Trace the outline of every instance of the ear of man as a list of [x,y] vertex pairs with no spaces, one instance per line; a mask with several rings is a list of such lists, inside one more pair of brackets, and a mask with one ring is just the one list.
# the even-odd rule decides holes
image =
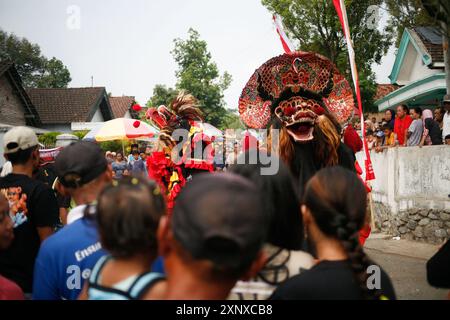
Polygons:
[[266,254],[262,249],[257,255],[257,256],[252,263],[248,269],[240,279],[244,281],[248,281],[253,278],[256,277],[260,270],[262,270],[264,266],[265,266],[267,262],[267,258],[268,258]]
[[164,216],[160,218],[157,233],[158,247],[158,251],[159,255],[165,257],[171,251],[171,247],[170,242],[173,237],[170,229],[169,220],[167,216]]

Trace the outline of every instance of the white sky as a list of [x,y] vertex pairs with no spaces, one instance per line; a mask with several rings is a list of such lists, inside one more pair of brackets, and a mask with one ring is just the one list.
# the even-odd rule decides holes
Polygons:
[[[207,43],[213,59],[217,64],[221,73],[226,70],[234,77],[231,86],[225,93],[225,100],[229,108],[237,108],[237,102],[242,89],[254,70],[271,57],[282,53],[282,48],[271,19],[271,15],[261,4],[260,0],[97,0],[0,0],[0,28],[38,44],[46,57],[58,57],[70,69],[72,80],[70,87],[82,87],[91,86],[91,76],[94,76],[94,86],[103,86],[115,96],[126,95],[136,96],[138,102],[145,104],[151,95],[155,84],[175,85],[176,79],[174,74],[177,67],[170,52],[173,48],[173,38],[186,38],[189,27],[196,29]],[[394,49],[392,48],[380,66],[374,66],[378,83],[390,83],[388,78],[394,61]],[[71,19],[73,11],[67,12],[74,4],[80,11],[80,29],[69,28],[67,25],[77,20]]]

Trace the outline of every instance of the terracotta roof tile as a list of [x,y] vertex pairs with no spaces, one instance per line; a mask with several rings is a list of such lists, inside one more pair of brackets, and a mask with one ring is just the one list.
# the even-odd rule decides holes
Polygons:
[[390,84],[377,84],[377,88],[376,92],[374,96],[374,101],[381,99],[390,93],[394,91],[400,87],[398,85]]
[[37,111],[43,124],[55,124],[77,122],[85,122],[90,121],[93,114],[93,107],[97,105],[102,95],[106,94],[105,87],[90,87],[88,88],[27,88],[26,91]]
[[129,111],[135,100],[135,96],[124,96],[120,97],[109,97],[109,99],[114,118],[123,118],[127,111]]

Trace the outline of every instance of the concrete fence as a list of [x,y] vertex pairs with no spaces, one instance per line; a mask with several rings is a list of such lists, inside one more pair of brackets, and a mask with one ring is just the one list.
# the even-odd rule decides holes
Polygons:
[[[376,227],[393,235],[415,240],[437,243],[450,236],[450,146],[444,146],[412,147],[397,147],[386,150],[380,153],[371,152],[371,156],[376,179],[371,184],[373,188],[372,194],[373,208]],[[363,168],[362,154],[358,152],[357,157]]]

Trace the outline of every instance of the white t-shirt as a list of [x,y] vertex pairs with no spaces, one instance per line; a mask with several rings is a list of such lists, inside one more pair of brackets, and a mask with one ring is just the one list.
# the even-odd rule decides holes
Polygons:
[[442,139],[444,140],[446,136],[450,134],[450,112],[446,112],[443,117],[443,128]]
[[83,217],[85,211],[86,205],[84,204],[73,208],[68,214],[67,217],[67,224],[70,224],[75,221]]
[[280,283],[312,267],[314,263],[313,257],[308,253],[301,251],[291,251],[274,246],[270,244],[265,244],[264,250],[268,257],[273,257],[260,272],[257,277],[248,281],[238,281],[228,297],[229,300],[265,300],[269,298]]

